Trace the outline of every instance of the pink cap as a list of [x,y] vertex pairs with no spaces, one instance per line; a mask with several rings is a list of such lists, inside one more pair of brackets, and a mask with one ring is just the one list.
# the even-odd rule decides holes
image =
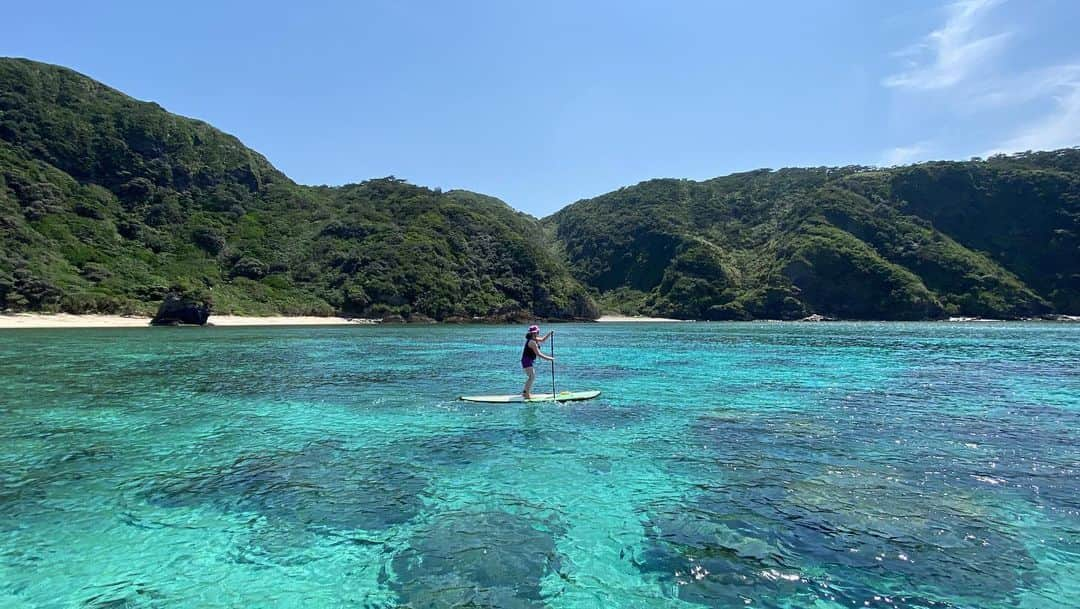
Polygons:
[[538,333],[540,329],[538,325],[531,325],[528,330],[530,332],[536,332]]

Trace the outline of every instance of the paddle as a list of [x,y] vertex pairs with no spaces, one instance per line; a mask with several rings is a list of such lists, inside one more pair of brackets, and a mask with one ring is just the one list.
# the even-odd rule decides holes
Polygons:
[[552,384],[552,399],[555,400],[557,395],[555,383],[555,363],[554,359],[555,355],[554,346],[554,333],[553,330],[549,339],[551,342],[551,348],[550,348],[552,360],[551,362]]

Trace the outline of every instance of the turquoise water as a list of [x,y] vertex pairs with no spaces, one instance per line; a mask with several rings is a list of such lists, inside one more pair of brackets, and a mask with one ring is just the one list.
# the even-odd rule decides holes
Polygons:
[[[510,393],[520,390],[520,327],[368,327],[243,329],[15,330],[0,336],[0,608],[295,607],[773,607],[1080,608],[1080,326],[1059,324],[745,324],[603,324],[555,326],[559,389],[601,389],[598,400],[568,404],[488,405],[455,401],[461,393]],[[548,390],[551,373],[541,367],[536,390]]]

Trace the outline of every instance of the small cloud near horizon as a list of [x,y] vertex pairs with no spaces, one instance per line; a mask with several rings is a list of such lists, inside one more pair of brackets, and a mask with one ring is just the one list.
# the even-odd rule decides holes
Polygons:
[[982,154],[984,156],[1029,151],[1058,149],[1076,146],[1080,141],[1080,81],[1069,84],[1071,89],[1067,94],[1056,97],[1056,110],[1019,129],[1015,135]]
[[930,142],[920,142],[907,146],[902,146],[896,147],[886,150],[881,159],[880,166],[884,167],[888,167],[912,164],[915,162],[927,160],[927,153],[931,151],[931,146]]

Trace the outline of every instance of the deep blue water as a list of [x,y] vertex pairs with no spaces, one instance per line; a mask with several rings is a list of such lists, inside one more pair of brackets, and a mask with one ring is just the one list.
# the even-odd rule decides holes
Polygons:
[[[522,328],[489,326],[72,330],[11,330],[0,336],[0,607],[68,608],[219,607],[741,607],[1080,608],[1080,324],[703,324],[556,325],[557,389],[601,389],[600,399],[567,404],[487,405],[458,402],[460,394],[519,392]],[[539,368],[537,391],[550,386],[550,372]]]

